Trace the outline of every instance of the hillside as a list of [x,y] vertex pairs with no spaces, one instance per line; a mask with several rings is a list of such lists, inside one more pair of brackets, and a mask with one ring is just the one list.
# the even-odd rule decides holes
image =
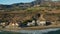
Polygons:
[[[46,19],[44,20],[56,21],[60,21],[60,3],[59,5],[60,2],[49,2],[45,1],[41,3],[40,1],[40,4],[38,1],[32,1],[34,2],[28,3],[20,3],[9,5],[0,5],[0,21],[5,21],[3,22],[10,21],[12,22],[23,21],[32,19],[32,17],[39,13],[39,14],[43,15],[43,17],[41,17],[45,19],[41,19],[42,20]],[[37,2],[39,3],[35,3]],[[40,21],[40,17],[39,19]]]

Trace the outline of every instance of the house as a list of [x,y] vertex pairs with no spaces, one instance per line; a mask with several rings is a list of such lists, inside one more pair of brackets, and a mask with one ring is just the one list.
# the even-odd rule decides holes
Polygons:
[[14,25],[18,26],[18,23],[12,23],[12,26],[16,26]]
[[38,27],[39,26],[44,26],[53,25],[51,24],[55,22],[48,21],[44,20],[46,21],[41,21],[37,20]]
[[33,21],[27,23],[27,26],[34,26],[35,24],[35,20],[31,20]]
[[8,28],[17,28],[19,25],[20,24],[11,22],[8,26],[5,27]]
[[37,21],[38,26],[42,26],[46,25],[46,21],[42,21],[38,20]]
[[51,21],[47,21],[43,16],[45,15],[43,13],[37,21],[36,20],[37,24],[41,26],[41,25],[43,26],[47,25],[45,26],[51,25]]
[[7,22],[1,22],[0,25],[3,29],[4,28],[10,24]]
[[3,23],[0,23],[1,26],[5,26],[5,22],[1,22]]
[[46,23],[46,21],[44,17],[43,16],[45,15],[41,14],[43,15],[40,15],[39,19],[36,21],[39,27],[40,26],[44,26]]

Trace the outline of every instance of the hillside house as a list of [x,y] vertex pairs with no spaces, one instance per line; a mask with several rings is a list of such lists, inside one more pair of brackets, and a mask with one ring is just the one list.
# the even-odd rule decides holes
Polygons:
[[35,20],[31,20],[33,21],[27,23],[27,26],[34,26],[35,24]]
[[42,26],[46,25],[46,21],[42,21],[38,20],[37,21],[38,26]]
[[37,24],[41,26],[44,26],[46,23],[46,21],[44,17],[43,16],[45,15],[42,14],[37,21]]
[[0,26],[2,26],[2,28],[4,28],[9,25],[9,22],[2,22],[1,21]]
[[1,26],[5,26],[5,22],[1,22],[3,23],[0,23]]
[[39,19],[37,21],[38,26],[44,26],[47,25],[45,26],[51,25],[51,21],[46,21],[46,20],[43,16],[45,15],[41,15]]
[[19,25],[20,24],[11,22],[8,26],[5,27],[8,28],[17,28]]

